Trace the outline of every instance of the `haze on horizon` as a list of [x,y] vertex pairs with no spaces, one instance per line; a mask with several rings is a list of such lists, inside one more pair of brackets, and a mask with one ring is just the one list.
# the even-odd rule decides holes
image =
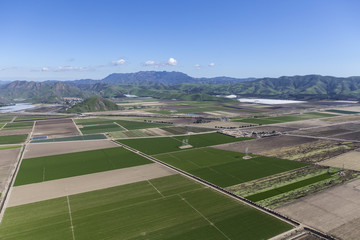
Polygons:
[[100,79],[114,72],[122,73],[152,70],[161,71],[180,71],[194,77],[206,77],[225,76],[242,78],[247,77],[276,77],[287,75],[319,74],[345,77],[359,75],[360,51],[360,17],[358,13],[360,9],[360,2],[355,0],[318,0],[288,1],[284,0],[270,1],[263,0],[247,1],[228,0],[200,1],[117,1],[113,0],[99,1],[17,1],[5,0],[0,5],[0,80],[45,80],[49,79],[64,80],[85,78]]

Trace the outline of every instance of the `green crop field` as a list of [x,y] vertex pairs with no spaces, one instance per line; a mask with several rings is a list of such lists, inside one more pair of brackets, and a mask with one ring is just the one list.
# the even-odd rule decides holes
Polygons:
[[68,116],[45,116],[39,115],[37,116],[20,116],[15,119],[16,123],[18,121],[22,121],[39,120],[56,119],[68,118]]
[[114,121],[117,123],[128,130],[143,129],[147,128],[151,128],[160,127],[169,126],[168,124],[156,123],[141,122],[133,121],[119,120]]
[[28,135],[26,134],[22,135],[12,135],[0,136],[0,144],[14,144],[26,142],[24,141],[26,140]]
[[[239,239],[254,240],[267,239],[291,229],[292,226],[266,214],[236,201],[179,175],[166,177],[80,194],[14,207],[7,208],[2,222],[0,226],[0,238],[4,240],[41,239],[65,240],[112,239],[143,239],[158,240],[162,239],[185,240],[209,240],[230,239],[235,240]],[[70,221],[71,216],[73,228]]]
[[28,122],[15,122],[6,124],[6,126],[2,129],[6,130],[11,129],[23,129],[32,128],[34,124],[34,122],[30,121]]
[[4,123],[9,122],[15,117],[11,116],[0,116],[0,123]]
[[211,148],[202,148],[178,152],[166,153],[155,155],[156,158],[162,161],[188,172],[203,179],[213,183],[221,187],[226,187],[261,178],[275,174],[306,166],[308,164],[293,161],[261,156],[254,156],[250,159],[243,159],[244,154],[240,153]]
[[263,200],[271,197],[291,191],[296,189],[316,183],[330,178],[332,177],[332,175],[327,173],[326,173],[319,175],[309,178],[293,183],[273,189],[261,192],[247,196],[245,197],[248,199],[255,202]]
[[12,146],[0,147],[0,150],[5,150],[14,149],[21,148],[21,146],[19,145],[15,146]]
[[156,154],[168,152],[180,151],[183,150],[178,147],[182,146],[183,139],[187,139],[189,144],[195,148],[221,144],[247,140],[252,138],[236,138],[218,133],[210,133],[206,134],[201,134],[171,137],[146,138],[140,139],[135,139],[117,140],[120,142],[138,150],[147,154]]
[[313,119],[328,117],[333,117],[337,115],[332,114],[313,112],[309,112],[307,113],[299,114],[295,115],[291,115],[275,117],[260,118],[256,118],[242,119],[236,120],[236,122],[242,122],[258,124],[270,124],[288,122]]
[[113,148],[72,153],[41,157],[26,159],[23,160],[14,185],[21,185],[69,177],[93,173],[129,167],[151,163],[152,162],[138,155],[123,148],[117,147]]
[[74,120],[76,124],[85,126],[88,125],[92,125],[103,124],[112,123],[116,120],[111,119],[95,118],[90,118],[86,119],[74,119]]
[[89,126],[86,126],[82,128],[80,128],[80,131],[84,134],[89,134],[102,133],[116,131],[123,131],[124,129],[116,124],[112,123],[108,123],[110,124],[105,124]]
[[71,137],[57,138],[49,139],[35,140],[31,141],[31,143],[35,143],[50,142],[56,142],[71,141],[88,140],[105,139],[106,139],[106,136],[103,134],[91,134],[89,135],[84,135]]
[[182,127],[178,126],[179,127],[165,127],[161,128],[161,129],[166,131],[172,134],[177,135],[186,134],[188,132],[193,132],[198,133],[203,132],[212,131],[215,129],[208,128],[194,127],[190,127],[186,126]]

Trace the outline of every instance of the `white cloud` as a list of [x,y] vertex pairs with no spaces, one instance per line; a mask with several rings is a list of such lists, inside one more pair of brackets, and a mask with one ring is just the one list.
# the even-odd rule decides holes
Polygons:
[[156,65],[155,61],[151,60],[147,60],[149,61],[146,61],[144,65],[147,66],[152,66]]
[[43,67],[42,66],[41,71],[45,71],[46,72],[51,70],[47,67]]
[[201,67],[201,65],[200,64],[196,64],[193,66],[197,69],[200,69]]
[[122,65],[126,63],[126,60],[124,59],[120,59],[118,60],[112,61],[112,64],[116,66],[118,65]]
[[168,63],[167,61],[167,65],[176,66],[178,64],[177,60],[173,58],[169,58]]
[[210,63],[209,64],[210,67],[214,67],[215,65],[216,64],[212,62]]
[[67,66],[60,66],[58,67],[52,71],[57,72],[73,71],[88,71],[89,69],[85,67],[81,67]]

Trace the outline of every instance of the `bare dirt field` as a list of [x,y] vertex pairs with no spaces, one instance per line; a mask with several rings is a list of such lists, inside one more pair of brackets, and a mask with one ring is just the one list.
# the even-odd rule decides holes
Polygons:
[[72,119],[56,119],[52,120],[44,120],[36,121],[35,128],[33,134],[33,136],[47,136],[48,138],[63,137],[75,136],[80,135]]
[[[336,135],[336,139],[337,138],[348,140],[354,140],[359,141],[360,139],[360,131],[356,131],[358,132],[353,132],[349,133]],[[359,130],[360,128],[360,127],[358,128]]]
[[31,158],[45,156],[61,154],[77,152],[92,150],[102,149],[107,148],[118,147],[118,145],[109,140],[88,140],[86,141],[80,141],[58,142],[36,143],[29,144],[24,154],[24,158]]
[[16,149],[0,150],[0,192],[4,192],[3,191],[10,176],[15,167],[19,153],[21,149],[22,148],[18,148]]
[[[299,130],[291,132],[293,134],[306,135],[310,136],[325,137],[331,137],[333,136],[337,138],[343,139],[342,135],[347,135],[347,133],[352,133],[355,131],[360,129],[360,124],[358,123],[344,123],[342,124],[335,124],[330,126],[318,127],[306,129]],[[358,136],[360,139],[360,135],[358,132]],[[352,139],[355,140],[357,139]]]
[[56,180],[13,187],[11,193],[11,195],[8,207],[16,206],[29,203],[41,201],[60,197],[107,188],[157,178],[174,174],[177,173],[167,168],[156,163],[149,164],[104,172],[97,173],[74,177]]
[[291,136],[279,135],[281,136],[268,137],[245,141],[238,142],[227,144],[215,146],[216,148],[238,152],[245,152],[247,148],[249,153],[259,153],[281,148],[288,147],[300,144],[312,142],[316,141],[316,139],[309,138],[303,137]]
[[237,128],[243,126],[249,126],[252,124],[246,123],[237,122],[219,121],[213,121],[206,123],[196,124],[196,126],[200,127],[204,127],[211,128],[220,127],[224,128],[233,127]]
[[0,136],[13,135],[21,135],[30,133],[32,131],[31,127],[30,129],[25,129],[9,130],[1,130],[0,132]]
[[353,151],[342,154],[335,157],[321,162],[320,165],[329,166],[339,168],[351,169],[352,170],[360,171],[360,150],[356,150],[358,151]]
[[247,131],[264,132],[270,132],[274,131],[281,132],[287,132],[292,131],[298,129],[296,128],[287,127],[272,125],[264,125],[266,126],[250,127],[243,130]]
[[298,129],[304,128],[315,127],[320,127],[328,125],[329,123],[323,121],[319,119],[309,119],[311,120],[305,120],[292,122],[280,123],[275,125],[277,126],[286,127]]
[[341,239],[348,240],[358,239],[360,235],[360,230],[359,226],[360,222],[360,179],[352,181],[301,199],[295,202],[276,209],[279,212],[303,223],[333,235]]

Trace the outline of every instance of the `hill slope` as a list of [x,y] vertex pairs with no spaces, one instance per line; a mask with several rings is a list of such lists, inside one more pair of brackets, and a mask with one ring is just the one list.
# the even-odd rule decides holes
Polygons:
[[74,106],[67,110],[67,112],[71,113],[86,112],[108,111],[115,110],[119,110],[119,108],[117,104],[109,100],[96,96],[89,98],[82,102],[75,105]]

